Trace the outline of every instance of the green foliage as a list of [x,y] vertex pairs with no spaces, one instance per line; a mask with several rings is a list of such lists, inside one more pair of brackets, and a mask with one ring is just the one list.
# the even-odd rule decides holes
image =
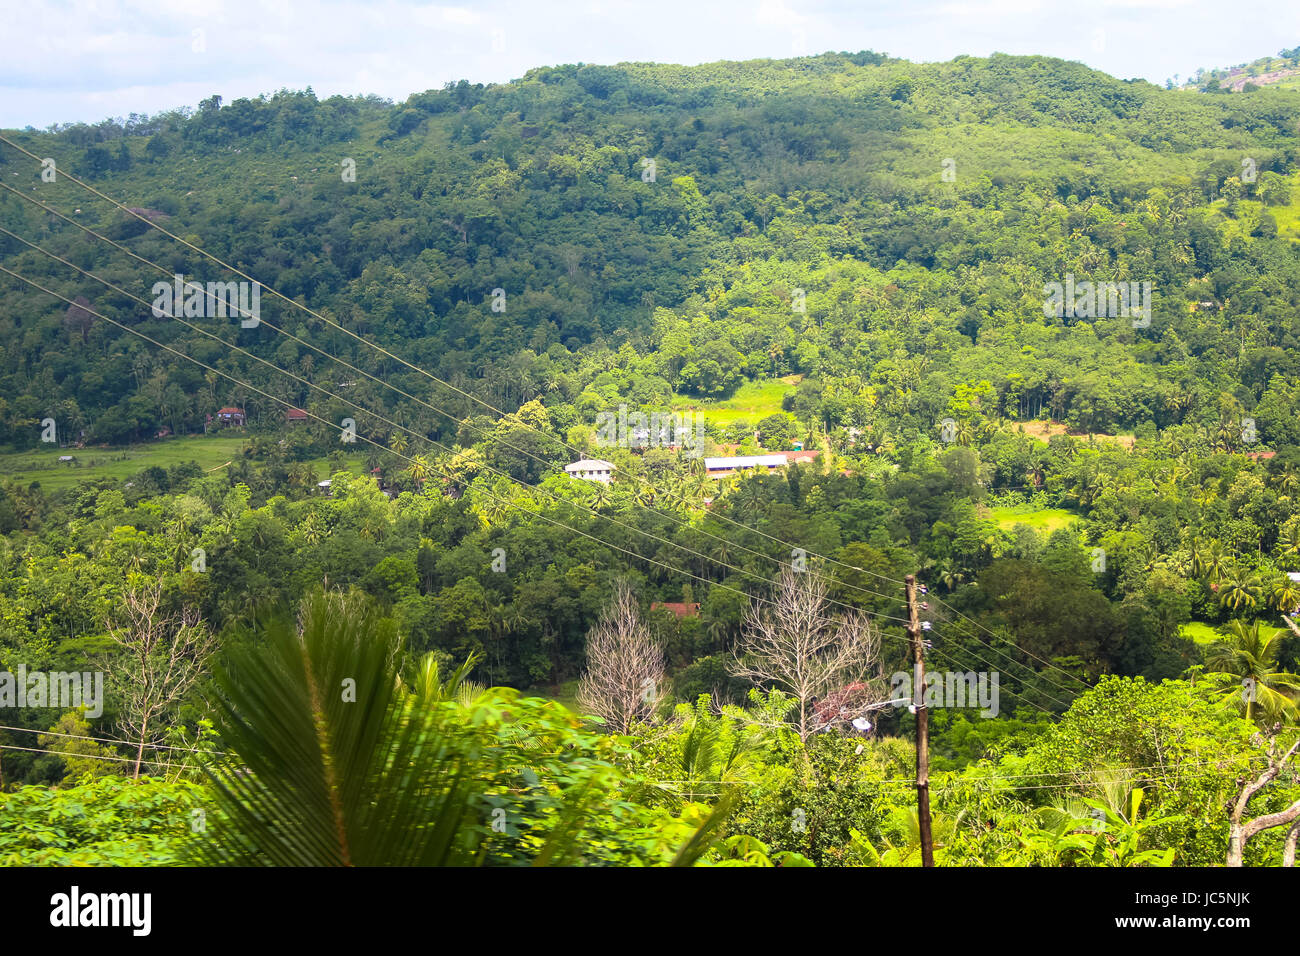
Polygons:
[[[170,740],[193,741],[217,706],[221,737],[206,855],[219,860],[764,865],[914,864],[909,716],[885,710],[870,738],[817,735],[805,749],[790,735],[780,694],[750,695],[730,666],[750,596],[792,544],[830,557],[832,597],[878,615],[887,667],[903,666],[896,580],[916,572],[934,596],[935,649],[961,667],[1000,670],[1004,713],[935,712],[932,745],[941,860],[949,865],[1163,863],[1198,866],[1223,860],[1223,803],[1255,759],[1252,720],[1293,719],[1295,638],[1274,631],[1300,602],[1286,572],[1300,570],[1300,177],[1300,93],[1285,86],[1212,96],[1118,80],[1071,61],[1003,55],[920,65],[868,52],[740,63],[541,67],[508,84],[452,83],[397,104],[289,91],[157,116],[14,135],[215,254],[455,388],[454,392],[316,321],[215,330],[215,342],[14,243],[0,248],[6,266],[87,303],[70,307],[7,277],[0,284],[0,668],[70,669],[123,658],[104,627],[130,573],[162,581],[168,611],[195,610],[226,649],[223,673],[168,714]],[[678,706],[625,740],[595,735],[564,710],[492,685],[561,694],[584,671],[584,637],[618,578],[633,578],[645,600],[686,605],[654,616]],[[54,706],[21,713],[0,736],[4,749],[4,780],[93,793],[96,808],[153,791],[81,775],[114,772],[128,752],[113,701],[99,719],[74,722]],[[808,464],[723,482],[672,450],[596,446],[596,415],[619,408],[700,413],[709,453],[804,444],[819,456]],[[1151,322],[1043,312],[1047,285],[1067,280],[1151,282]],[[79,264],[99,262],[98,242],[5,193],[5,222]],[[171,242],[89,194],[77,221],[170,264]],[[318,602],[301,637],[286,615],[325,581],[374,600],[328,622]],[[1130,784],[1103,839],[1078,827],[1114,771]],[[366,442],[347,448],[317,419],[291,425],[265,391],[332,423],[353,415]],[[163,357],[92,312],[121,321],[249,384]],[[617,480],[594,487],[561,471],[579,456],[609,457]],[[122,823],[122,844],[174,861],[182,836],[145,835]],[[225,404],[246,409],[244,427],[207,420]],[[1244,676],[1261,688],[1259,704],[1237,714]],[[1268,834],[1248,850],[1253,861],[1277,857]],[[40,443],[43,418],[56,419],[60,447]],[[1198,85],[1224,92],[1230,77],[1211,72]],[[338,176],[345,144],[358,181]],[[357,704],[334,700],[356,679]]]
[[60,790],[31,785],[0,796],[0,866],[180,866],[191,844],[207,824],[207,799],[203,788],[197,784],[145,778],[135,781],[112,775]]

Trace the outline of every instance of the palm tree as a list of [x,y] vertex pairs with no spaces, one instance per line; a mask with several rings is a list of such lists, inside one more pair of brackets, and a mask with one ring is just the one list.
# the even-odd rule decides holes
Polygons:
[[1281,494],[1289,498],[1294,498],[1300,491],[1300,476],[1294,470],[1288,469],[1278,479],[1278,489]]
[[611,503],[613,491],[609,482],[595,482],[592,503],[594,509],[599,512],[604,511]]
[[1281,531],[1277,547],[1279,557],[1286,558],[1293,558],[1300,557],[1300,520],[1293,519],[1286,522]]
[[[378,865],[470,865],[483,862],[487,836],[485,797],[523,770],[549,772],[537,738],[520,720],[532,702],[516,700],[511,692],[489,692],[487,700],[466,705],[455,700],[465,667],[443,682],[427,656],[403,682],[398,632],[358,595],[317,592],[304,601],[298,621],[286,616],[273,621],[259,640],[229,648],[226,667],[217,669],[216,722],[223,750],[204,765],[221,825],[208,828],[191,849],[198,861],[209,865],[353,866]],[[584,851],[583,828],[601,812],[596,776],[558,792],[559,809],[529,863],[578,863]],[[720,807],[679,851],[674,863],[689,865],[709,850],[729,806]],[[494,717],[508,707],[512,720]],[[542,736],[554,725],[542,723]]]
[[1219,584],[1231,564],[1231,560],[1222,544],[1215,538],[1206,543],[1197,538],[1192,547],[1192,568],[1195,575],[1211,584]]
[[749,517],[755,517],[762,511],[768,500],[768,496],[764,489],[762,478],[755,472],[740,479],[737,486],[737,511]]
[[1232,681],[1226,691],[1228,697],[1237,696],[1245,716],[1252,720],[1260,718],[1268,722],[1281,718],[1295,720],[1297,716],[1297,694],[1300,690],[1300,677],[1276,669],[1283,633],[1279,628],[1266,636],[1257,621],[1247,625],[1240,620],[1232,620],[1227,626],[1224,639],[1212,646],[1207,654],[1207,671],[1240,679]]
[[1043,482],[1045,473],[1042,463],[1035,461],[1029,466],[1024,476],[1026,480],[1033,488],[1037,489],[1041,487]]
[[426,457],[422,455],[417,455],[412,460],[408,471],[412,479],[416,484],[420,488],[430,475],[430,466]]
[[1271,588],[1272,606],[1279,611],[1285,614],[1293,614],[1300,605],[1300,584],[1283,575],[1275,580]]
[[318,544],[325,536],[325,529],[323,520],[316,511],[311,511],[299,525],[298,529],[303,541],[309,545]]
[[1226,573],[1219,590],[1219,602],[1237,612],[1243,609],[1252,609],[1258,606],[1262,590],[1258,577],[1247,569],[1239,565],[1233,564]]
[[394,453],[400,457],[404,455],[408,447],[408,443],[405,437],[399,432],[395,432],[389,440],[389,447]]

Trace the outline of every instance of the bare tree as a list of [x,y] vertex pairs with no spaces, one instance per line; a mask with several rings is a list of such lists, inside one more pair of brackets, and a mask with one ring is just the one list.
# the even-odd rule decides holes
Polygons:
[[653,714],[665,674],[665,655],[642,620],[636,599],[626,582],[618,582],[611,601],[587,635],[587,670],[579,685],[577,700],[584,711],[602,718],[621,733],[627,733],[632,724]]
[[[751,603],[736,649],[736,676],[749,678],[759,685],[773,685],[792,694],[798,703],[798,732],[805,742],[811,734],[833,725],[849,722],[871,710],[871,705],[884,699],[879,655],[880,633],[863,613],[855,612],[831,619],[826,584],[823,576],[786,568],[782,573],[774,597],[769,601]],[[818,700],[833,705],[817,707]]]
[[138,744],[133,776],[139,776],[146,746],[161,739],[166,731],[161,721],[184,697],[203,673],[206,661],[215,646],[213,638],[194,610],[187,608],[177,612],[163,610],[162,584],[157,582],[130,588],[124,593],[122,607],[116,619],[108,622],[109,635],[123,650],[108,661],[110,684],[119,696],[119,718],[126,736]]
[[1294,866],[1297,841],[1300,837],[1300,799],[1278,812],[1266,814],[1243,822],[1243,817],[1250,801],[1261,789],[1278,777],[1282,769],[1300,749],[1300,738],[1279,756],[1276,732],[1280,727],[1275,726],[1274,735],[1269,739],[1268,756],[1269,766],[1252,782],[1241,781],[1241,790],[1230,810],[1229,844],[1227,867],[1243,867],[1244,853],[1247,842],[1261,831],[1291,824],[1285,840],[1282,865],[1286,867]]

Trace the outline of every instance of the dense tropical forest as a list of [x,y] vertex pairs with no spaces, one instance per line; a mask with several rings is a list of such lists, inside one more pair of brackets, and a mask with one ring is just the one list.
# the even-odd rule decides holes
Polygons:
[[[920,866],[924,854],[916,787],[918,723],[928,717],[929,814],[935,863],[986,866],[1293,866],[1300,837],[1300,199],[1300,90],[1282,78],[1229,91],[1230,70],[1167,89],[1050,58],[997,55],[921,64],[865,52],[687,67],[643,63],[541,67],[506,85],[451,84],[395,102],[294,91],[94,124],[0,132],[0,855],[4,865],[344,864]],[[226,282],[261,295],[213,310]],[[103,689],[69,702],[70,674]],[[1260,63],[1289,71],[1296,49]],[[915,683],[917,643],[931,679]]]

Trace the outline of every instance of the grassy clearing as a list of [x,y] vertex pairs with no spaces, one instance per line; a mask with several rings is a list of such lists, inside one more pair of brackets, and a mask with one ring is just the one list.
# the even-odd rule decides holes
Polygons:
[[[96,478],[126,479],[146,468],[154,466],[165,468],[193,460],[206,471],[238,458],[247,435],[223,435],[182,437],[123,447],[70,449],[55,448],[18,452],[0,453],[0,474],[24,484],[37,481],[45,491],[61,491]],[[63,455],[72,455],[75,460],[72,464],[60,463],[56,460]]]
[[[1223,640],[1224,635],[1216,628],[1206,623],[1193,621],[1182,625],[1180,629],[1181,636],[1201,645],[1210,645]],[[1286,629],[1282,627],[1277,627],[1261,624],[1260,630],[1263,635],[1268,636]]]
[[1059,529],[1066,527],[1080,518],[1077,514],[1065,509],[1036,509],[1023,505],[1008,507],[1000,507],[989,509],[989,517],[997,523],[1000,528],[1008,530],[1020,524],[1024,524],[1043,534],[1050,534]]
[[1291,201],[1288,205],[1268,207],[1268,211],[1273,215],[1277,223],[1279,236],[1300,240],[1300,171],[1290,178],[1291,186]]
[[1213,644],[1221,639],[1221,635],[1211,626],[1202,622],[1190,622],[1181,626],[1180,631],[1181,636],[1198,644],[1205,645]]
[[695,411],[703,415],[706,421],[721,426],[727,426],[739,421],[746,421],[756,425],[762,418],[781,413],[783,395],[801,380],[801,375],[792,375],[781,378],[747,382],[730,398],[716,402],[690,397],[675,397],[672,404],[673,411]]
[[[249,437],[247,433],[224,433],[210,436],[188,436],[122,447],[73,449],[59,448],[0,453],[0,475],[26,485],[37,481],[46,493],[68,490],[82,483],[101,478],[124,481],[153,465],[164,469],[193,460],[205,471],[212,471],[241,457],[242,447]],[[359,473],[364,469],[364,455],[350,455],[346,460],[347,470]],[[309,462],[322,477],[328,477],[328,459],[320,458]],[[63,455],[72,455],[75,460],[72,464],[60,463],[56,460]]]

